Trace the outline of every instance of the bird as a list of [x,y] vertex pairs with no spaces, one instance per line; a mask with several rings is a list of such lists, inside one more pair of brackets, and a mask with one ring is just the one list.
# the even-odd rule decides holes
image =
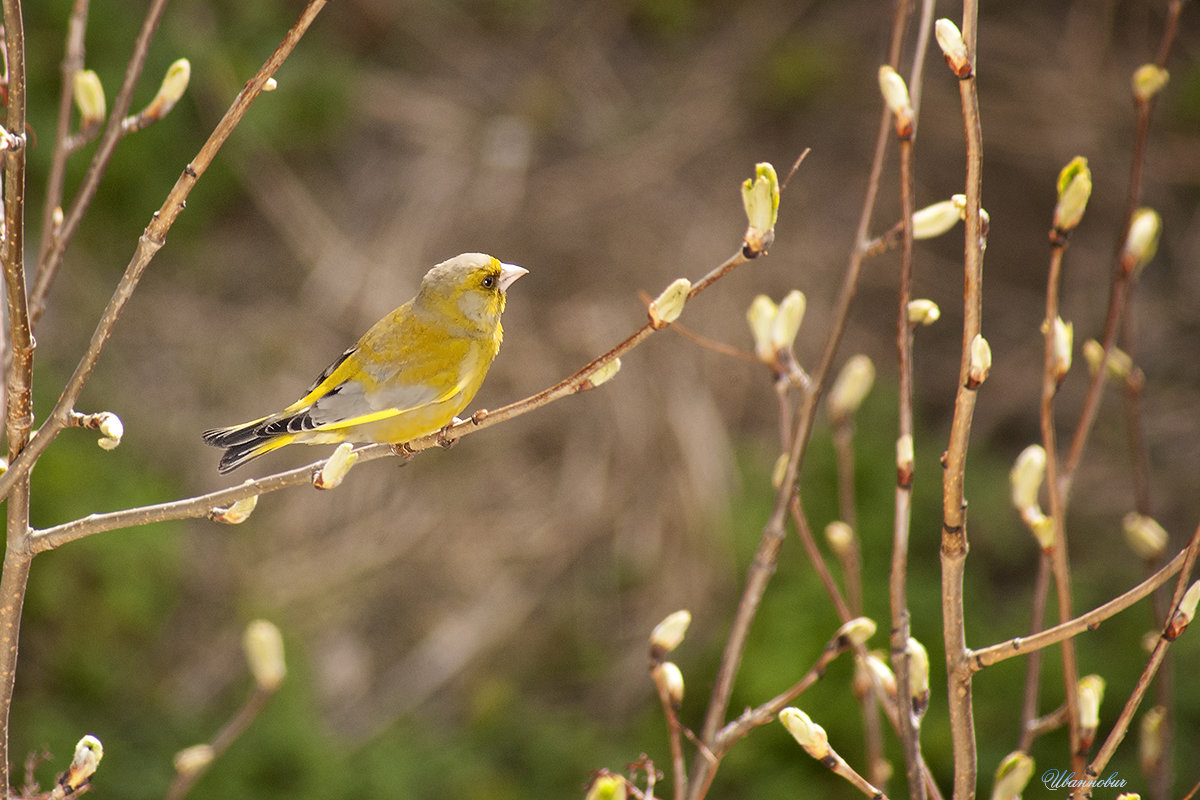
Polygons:
[[292,443],[321,444],[378,442],[400,444],[439,430],[450,424],[475,396],[499,350],[503,335],[501,320],[508,288],[529,270],[481,253],[464,253],[434,266],[423,277],[417,295],[382,318],[318,376],[304,395],[282,410],[242,424],[202,432],[206,444],[225,449],[217,469],[223,475],[258,457]]

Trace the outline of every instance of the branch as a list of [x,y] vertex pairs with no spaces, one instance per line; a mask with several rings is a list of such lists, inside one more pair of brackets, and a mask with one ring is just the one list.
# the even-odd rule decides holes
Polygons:
[[87,349],[47,420],[39,430],[39,434],[0,478],[0,497],[6,497],[16,481],[27,474],[35,462],[68,423],[74,404],[91,374],[116,322],[153,257],[165,243],[166,234],[186,206],[187,197],[272,75],[287,58],[325,4],[326,0],[310,0],[300,17],[259,71],[243,88],[194,159],[185,169],[139,240],[138,246],[97,326]]

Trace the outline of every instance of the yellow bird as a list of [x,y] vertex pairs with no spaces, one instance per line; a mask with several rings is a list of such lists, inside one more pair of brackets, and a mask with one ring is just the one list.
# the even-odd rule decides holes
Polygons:
[[217,468],[224,474],[259,456],[292,443],[323,444],[346,442],[402,443],[433,432],[452,422],[476,394],[502,342],[501,317],[508,287],[528,271],[481,253],[465,253],[434,266],[423,278],[417,295],[373,325],[361,339],[324,370],[303,397],[279,412],[242,424],[203,432],[205,443],[226,449]]

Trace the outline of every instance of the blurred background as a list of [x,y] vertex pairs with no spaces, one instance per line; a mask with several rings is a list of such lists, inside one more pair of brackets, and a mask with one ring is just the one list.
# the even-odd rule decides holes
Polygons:
[[[428,266],[463,251],[485,251],[531,270],[509,295],[504,347],[474,407],[495,407],[550,386],[642,324],[644,300],[678,276],[697,279],[738,249],[745,226],[738,186],[761,160],[786,170],[805,147],[813,150],[784,191],[775,246],[690,304],[681,322],[703,336],[749,351],[745,310],[754,296],[801,289],[810,301],[796,355],[814,368],[852,244],[880,111],[875,71],[886,56],[891,4],[849,0],[626,0],[615,2],[339,0],[326,9],[197,187],[121,321],[83,397],[81,411],[115,410],[128,431],[119,451],[101,452],[88,433],[66,432],[34,473],[34,521],[40,528],[92,513],[186,497],[319,458],[326,449],[286,448],[223,480],[199,431],[252,418],[288,403],[372,322],[410,296]],[[591,769],[619,769],[642,753],[667,766],[666,731],[646,669],[646,635],[665,614],[686,607],[695,619],[677,658],[687,682],[683,722],[698,727],[741,585],[771,503],[770,471],[779,449],[776,399],[765,367],[711,351],[667,330],[632,352],[613,382],[414,460],[370,462],[335,491],[267,495],[241,527],[182,522],[102,535],[39,558],[32,577],[13,721],[13,754],[53,752],[36,776],[47,784],[85,732],[106,745],[96,797],[159,798],[170,780],[173,752],[209,738],[251,690],[239,643],[245,622],[263,616],[279,624],[288,646],[290,679],[262,716],[195,789],[193,797],[581,797]],[[980,18],[979,84],[985,147],[984,204],[990,214],[983,322],[996,365],[980,396],[969,463],[968,643],[979,647],[1026,631],[1037,549],[1008,504],[1007,469],[1036,437],[1047,238],[1058,171],[1076,154],[1089,158],[1096,191],[1068,252],[1062,306],[1079,342],[1100,335],[1135,126],[1129,76],[1158,51],[1166,2],[991,3]],[[63,270],[38,336],[38,413],[44,417],[73,367],[144,226],[230,101],[293,23],[302,3],[216,0],[169,6],[133,107],[146,103],[174,58],[191,59],[192,88],[167,119],[123,141]],[[1134,300],[1135,357],[1148,376],[1143,409],[1156,515],[1179,547],[1200,518],[1195,481],[1200,471],[1200,268],[1200,24],[1188,8],[1154,115],[1142,201],[1161,212],[1166,232]],[[939,302],[943,319],[916,335],[918,454],[910,587],[914,634],[940,654],[939,566],[940,468],[957,373],[961,323],[961,229],[917,248],[914,295]],[[885,621],[893,486],[895,253],[868,262],[838,362],[859,351],[873,358],[880,376],[858,424],[858,487],[869,615]],[[1120,399],[1109,393],[1076,486],[1069,529],[1080,611],[1134,585],[1145,572],[1121,539],[1120,517],[1134,506]],[[752,637],[731,708],[760,703],[808,669],[838,623],[795,539],[789,539]],[[718,775],[712,797],[769,797],[808,791],[854,797],[774,725],[735,748]],[[962,191],[964,151],[957,85],[934,48],[928,60],[916,152],[918,207]],[[37,231],[70,2],[56,0],[26,9],[31,97],[30,229]],[[1153,622],[1144,603],[1079,640],[1080,669],[1109,679],[1101,731],[1107,731],[1145,662],[1139,640]],[[1016,746],[1023,661],[987,670],[975,681],[982,792],[1000,758]],[[86,63],[115,94],[144,9],[142,3],[92,4]],[[843,662],[800,701],[853,764],[862,755],[860,726]],[[816,531],[837,515],[828,423],[820,420],[805,469],[804,504]],[[937,668],[923,746],[944,787],[952,774],[943,678]],[[1200,748],[1200,699],[1180,686],[1179,754]],[[1060,393],[1060,431],[1072,432],[1087,373],[1081,359]],[[899,218],[894,151],[872,230],[879,234]],[[1065,733],[1038,740],[1038,768],[1067,768]],[[1056,652],[1048,652],[1042,709],[1062,703]],[[1135,789],[1142,784],[1131,738],[1112,765]],[[1173,653],[1194,663],[1197,645],[1185,636]],[[92,149],[73,159],[70,194]],[[1194,764],[1182,764],[1180,786],[1197,780]]]

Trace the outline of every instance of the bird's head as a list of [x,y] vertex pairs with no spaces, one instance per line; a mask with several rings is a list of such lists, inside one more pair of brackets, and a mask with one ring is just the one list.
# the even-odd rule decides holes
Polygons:
[[458,318],[464,318],[464,323],[489,330],[499,325],[500,316],[504,309],[506,289],[529,270],[518,266],[504,263],[493,257],[479,253],[466,253],[452,258],[433,267],[423,278],[416,302],[422,307]]

